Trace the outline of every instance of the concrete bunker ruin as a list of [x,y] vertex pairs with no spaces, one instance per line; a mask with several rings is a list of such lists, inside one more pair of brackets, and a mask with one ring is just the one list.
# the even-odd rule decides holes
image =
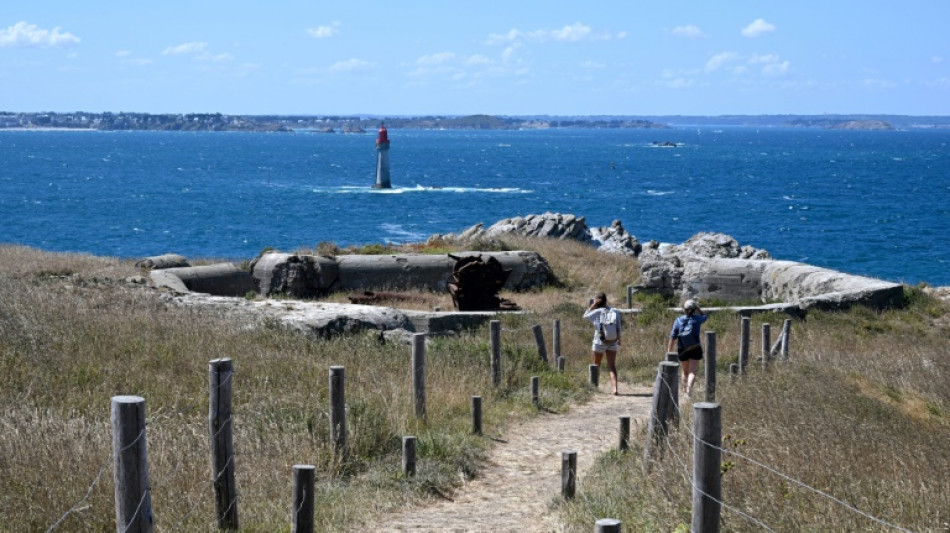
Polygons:
[[[152,270],[150,276],[156,285],[181,293],[205,293],[216,296],[244,297],[251,293],[267,297],[280,296],[302,299],[313,299],[334,292],[396,291],[419,290],[438,292],[449,291],[453,285],[458,293],[460,280],[472,289],[461,293],[480,292],[489,287],[496,293],[502,289],[521,291],[544,286],[556,281],[548,264],[538,253],[529,251],[486,252],[467,251],[451,254],[430,255],[418,254],[365,255],[343,255],[336,257],[271,252],[263,254],[245,269],[231,263],[202,266],[179,267]],[[504,310],[500,298],[479,297],[475,306],[462,304],[459,311]],[[469,273],[480,264],[489,266],[473,281],[459,275],[457,267],[461,262]],[[485,302],[495,302],[495,308],[477,307]],[[458,299],[453,292],[453,300],[457,303],[473,300]]]

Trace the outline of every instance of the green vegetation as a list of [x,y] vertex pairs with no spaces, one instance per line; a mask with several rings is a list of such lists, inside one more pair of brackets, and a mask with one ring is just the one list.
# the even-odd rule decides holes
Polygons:
[[[581,316],[590,296],[604,290],[616,305],[639,274],[635,260],[598,254],[583,244],[562,241],[505,239],[504,248],[537,250],[548,260],[562,287],[504,295],[531,312],[502,316],[504,330],[521,330],[559,318],[569,373],[557,374],[539,362],[530,336],[504,345],[504,381],[497,390],[490,386],[487,327],[430,341],[427,360],[427,421],[413,418],[408,345],[380,343],[378,335],[360,333],[329,339],[311,338],[270,324],[251,327],[219,313],[168,305],[153,291],[123,280],[140,274],[130,262],[80,255],[46,253],[22,247],[0,246],[0,376],[0,531],[43,531],[64,516],[56,531],[113,531],[114,514],[109,409],[112,395],[133,394],[146,398],[150,479],[157,529],[172,531],[208,530],[214,521],[208,446],[208,360],[230,356],[235,361],[234,420],[241,526],[246,532],[287,530],[293,464],[317,466],[317,528],[337,532],[395,508],[451,493],[462,480],[477,474],[490,444],[511,422],[535,415],[528,388],[530,376],[541,375],[543,408],[557,412],[585,399],[589,325]],[[844,313],[813,313],[793,326],[791,360],[764,371],[753,361],[747,375],[733,383],[721,377],[718,398],[723,407],[724,446],[845,501],[878,518],[915,531],[943,531],[950,522],[950,358],[945,350],[948,306],[912,288],[906,309],[881,312],[860,308]],[[569,531],[589,531],[596,516],[621,518],[625,531],[687,531],[690,511],[691,415],[688,408],[663,460],[644,478],[641,467],[643,428],[635,428],[631,453],[606,453],[595,472],[580,481],[577,500],[553,503]],[[724,500],[777,531],[862,531],[887,529],[736,456],[724,457]],[[618,362],[622,384],[652,384],[673,316],[662,298],[642,297],[638,318],[626,317],[623,350]],[[345,365],[350,461],[335,459],[328,429],[328,367]],[[718,332],[719,371],[724,373],[738,351],[738,316],[718,312],[705,327]],[[400,438],[404,435],[418,436],[418,476],[406,479],[400,472]],[[485,437],[470,436],[470,396],[483,396]],[[759,531],[763,528],[726,509],[723,531]],[[751,331],[771,320],[774,336],[784,316],[755,315]],[[457,249],[445,242],[428,247],[441,253]]]

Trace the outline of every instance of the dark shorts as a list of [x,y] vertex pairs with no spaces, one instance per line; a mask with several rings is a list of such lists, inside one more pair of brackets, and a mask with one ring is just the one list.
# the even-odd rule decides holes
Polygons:
[[678,357],[680,361],[693,360],[699,360],[703,359],[703,352],[702,345],[698,345],[700,344],[686,348],[679,352]]

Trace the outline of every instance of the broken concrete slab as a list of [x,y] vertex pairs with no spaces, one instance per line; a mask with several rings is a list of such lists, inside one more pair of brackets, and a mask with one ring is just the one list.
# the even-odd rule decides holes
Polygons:
[[157,286],[169,288],[177,292],[191,292],[206,293],[221,296],[244,296],[250,292],[256,294],[258,290],[256,282],[250,272],[230,263],[223,263],[214,265],[178,268],[151,271],[150,276]]

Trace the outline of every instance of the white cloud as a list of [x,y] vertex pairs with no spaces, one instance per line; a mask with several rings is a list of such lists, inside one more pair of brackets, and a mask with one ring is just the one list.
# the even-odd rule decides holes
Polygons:
[[748,37],[757,37],[764,34],[774,32],[776,28],[774,25],[767,22],[762,18],[757,19],[741,30],[741,35]]
[[42,29],[34,25],[21,21],[5,29],[0,30],[0,47],[49,47],[66,46],[80,43],[81,39],[68,32],[62,32],[59,27],[55,27],[51,30]]
[[[576,22],[557,29],[539,29],[526,32],[514,28],[503,34],[490,34],[484,43],[491,45],[496,45],[523,41],[546,42],[552,41],[563,42],[575,42],[592,39],[609,39],[613,37],[609,34],[595,34],[592,28],[580,22]],[[615,37],[620,38],[626,37],[626,32],[619,32]]]
[[931,58],[931,62],[935,64],[941,64],[944,62],[944,58],[941,56],[934,56]]
[[208,44],[205,42],[190,42],[168,47],[163,50],[162,55],[192,55],[197,61],[212,62],[225,62],[233,60],[233,56],[228,53],[224,53],[214,54],[208,51]]
[[692,24],[673,28],[671,32],[673,36],[689,38],[703,38],[707,36],[700,28]]
[[190,42],[168,47],[161,53],[164,55],[173,55],[196,54],[205,53],[208,46],[206,42]]
[[504,49],[501,55],[501,59],[503,63],[510,63],[517,60],[515,54],[520,45],[516,43]]
[[785,61],[770,63],[764,66],[762,70],[763,74],[770,76],[782,76],[788,73],[790,65],[789,61]]
[[430,66],[442,64],[452,60],[455,58],[455,54],[450,52],[442,52],[440,53],[432,54],[419,57],[416,61],[416,65]]
[[116,57],[123,58],[128,57],[132,55],[132,52],[126,50],[116,52]]
[[306,30],[307,34],[314,38],[320,39],[329,38],[338,35],[340,32],[341,23],[335,21],[329,25],[323,25],[313,28],[309,28]]
[[729,63],[735,61],[738,57],[737,53],[729,52],[723,52],[713,56],[706,62],[705,69],[708,72],[712,72],[724,67]]
[[352,58],[345,61],[341,61],[334,64],[329,67],[329,70],[334,71],[348,71],[364,69],[374,66],[373,63],[354,58]]
[[574,24],[565,26],[558,30],[553,30],[549,33],[552,39],[560,41],[578,41],[590,35],[592,30],[589,26],[584,25],[579,22],[575,22]]
[[790,65],[789,61],[781,59],[778,55],[772,54],[754,55],[750,57],[748,63],[756,65],[762,65],[762,74],[769,76],[782,76],[788,73]]
[[469,65],[479,65],[490,64],[491,60],[487,57],[483,55],[479,54],[475,54],[466,59],[465,63]]
[[522,38],[524,34],[516,28],[513,28],[505,34],[490,34],[486,40],[486,44],[493,45],[501,44],[518,40]]
[[891,81],[874,78],[870,78],[863,80],[862,84],[869,88],[876,89],[880,89],[884,90],[896,88],[899,85],[896,83]]
[[588,60],[580,63],[581,68],[594,69],[599,69],[607,67],[605,64],[592,61]]

